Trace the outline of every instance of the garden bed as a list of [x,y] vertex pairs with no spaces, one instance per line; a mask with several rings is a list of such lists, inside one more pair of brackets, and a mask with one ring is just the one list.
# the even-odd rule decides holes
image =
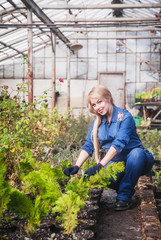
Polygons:
[[14,240],[12,239],[21,240],[48,240],[52,239],[59,240],[73,239],[82,240],[93,239],[94,237],[94,228],[96,224],[97,214],[99,210],[99,208],[98,204],[101,197],[102,191],[103,190],[98,189],[94,189],[92,192],[92,198],[89,200],[85,201],[85,207],[79,212],[78,217],[78,225],[74,231],[69,235],[63,234],[63,229],[60,224],[58,224],[55,220],[55,215],[50,215],[48,216],[41,222],[40,227],[37,227],[35,232],[29,235],[25,232],[25,228],[24,227],[26,223],[24,219],[22,219],[16,215],[16,214],[9,211],[4,212],[6,216],[9,214],[12,220],[8,222],[3,221],[1,226],[0,227],[0,232],[1,240]]

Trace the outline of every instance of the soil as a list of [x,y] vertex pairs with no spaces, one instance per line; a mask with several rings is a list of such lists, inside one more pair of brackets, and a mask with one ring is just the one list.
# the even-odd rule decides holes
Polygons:
[[115,211],[114,208],[116,196],[115,191],[111,190],[107,191],[108,190],[104,190],[102,197],[99,204],[100,207],[98,215],[96,229],[95,236],[94,240],[115,240],[113,239],[122,240],[129,240],[142,239],[141,220],[139,208],[140,202],[139,197],[137,191],[135,194],[133,198],[133,203],[132,208],[125,211]]
[[99,209],[95,231],[95,235],[94,240],[153,240],[157,240],[161,239],[161,218],[159,218],[161,215],[161,206],[157,204],[160,203],[159,199],[156,199],[156,188],[155,186],[148,176],[144,176],[139,179],[135,194],[132,200],[133,204],[131,208],[125,211],[115,211],[114,207],[116,196],[115,191],[111,190],[108,191],[104,190],[99,204]]

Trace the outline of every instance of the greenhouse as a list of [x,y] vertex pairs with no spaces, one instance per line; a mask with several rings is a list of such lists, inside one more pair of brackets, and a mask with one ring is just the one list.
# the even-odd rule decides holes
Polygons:
[[14,0],[0,0],[0,181],[0,239],[40,240],[61,239],[83,240],[90,239],[96,240],[115,239],[127,240],[144,239],[160,239],[161,235],[161,85],[161,0],[97,0],[93,1],[87,0]]

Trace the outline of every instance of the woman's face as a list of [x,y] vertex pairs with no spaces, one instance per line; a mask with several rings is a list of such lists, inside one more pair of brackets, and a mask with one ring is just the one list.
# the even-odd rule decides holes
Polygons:
[[111,114],[111,109],[112,105],[108,100],[104,99],[95,98],[91,98],[91,106],[92,106],[94,111],[99,114],[103,116],[106,115]]

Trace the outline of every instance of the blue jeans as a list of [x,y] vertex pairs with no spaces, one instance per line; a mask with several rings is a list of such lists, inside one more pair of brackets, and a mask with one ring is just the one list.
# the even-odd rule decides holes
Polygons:
[[135,190],[135,185],[136,185],[139,178],[141,176],[145,174],[151,170],[154,162],[154,158],[152,154],[146,149],[144,149],[139,147],[131,150],[126,150],[119,154],[108,163],[105,167],[106,169],[109,164],[110,164],[114,162],[116,163],[119,161],[124,161],[125,165],[125,171],[122,173],[117,174],[117,178],[116,182],[113,178],[111,178],[109,188],[115,189],[117,192],[117,199],[128,201],[131,201],[133,194],[134,196]]

